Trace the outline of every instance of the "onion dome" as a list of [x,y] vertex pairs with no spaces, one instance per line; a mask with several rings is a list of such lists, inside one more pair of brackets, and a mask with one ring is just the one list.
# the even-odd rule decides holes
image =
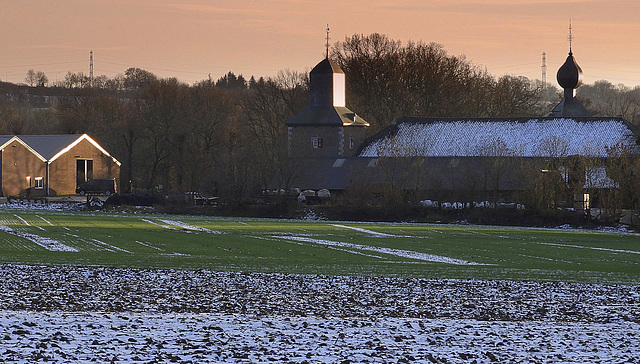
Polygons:
[[582,70],[575,60],[571,51],[569,54],[565,62],[559,69],[557,73],[557,80],[560,86],[564,89],[568,89],[572,90],[577,88],[582,84],[583,74]]
[[569,54],[564,64],[559,69],[557,73],[557,80],[559,84],[564,90],[564,98],[551,112],[548,116],[557,117],[592,117],[590,113],[575,96],[576,92],[575,89],[581,85],[583,76],[582,70],[575,60],[570,49]]

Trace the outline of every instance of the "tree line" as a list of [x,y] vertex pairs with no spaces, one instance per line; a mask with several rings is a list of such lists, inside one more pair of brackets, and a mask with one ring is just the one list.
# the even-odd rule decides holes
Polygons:
[[[275,173],[283,174],[292,167],[287,165],[287,144],[285,122],[308,105],[309,83],[308,72],[282,71],[273,77],[247,78],[230,72],[217,79],[209,78],[189,85],[172,78],[160,78],[144,69],[130,68],[114,78],[99,76],[92,79],[81,73],[68,73],[64,80],[53,86],[48,86],[48,80],[42,72],[30,70],[25,80],[28,87],[0,83],[0,134],[33,134],[88,133],[122,162],[121,187],[132,187],[134,191],[147,191],[160,188],[167,193],[194,191],[217,196],[231,204],[241,204],[272,182]],[[370,133],[375,133],[402,115],[453,117],[495,117],[544,116],[560,100],[561,92],[553,86],[521,76],[505,75],[497,78],[461,56],[451,56],[439,43],[401,42],[380,34],[350,36],[332,46],[330,55],[345,72],[347,80],[347,106],[371,123]],[[584,103],[597,115],[624,115],[629,121],[640,122],[640,88],[630,89],[600,81],[592,86],[583,86],[578,95],[590,98]]]

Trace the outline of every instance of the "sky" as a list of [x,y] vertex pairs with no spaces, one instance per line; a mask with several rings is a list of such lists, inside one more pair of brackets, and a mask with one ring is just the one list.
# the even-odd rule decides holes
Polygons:
[[0,9],[0,80],[22,84],[29,69],[45,72],[51,82],[61,81],[69,71],[89,74],[90,54],[93,50],[94,76],[105,75],[111,78],[131,67],[143,68],[161,77],[173,77],[190,84],[211,77],[215,80],[230,71],[246,77],[275,76],[281,70],[307,71],[324,58],[327,24],[331,45],[355,34],[383,33],[393,40],[440,43],[450,55],[464,56],[475,65],[485,68],[497,77],[507,74],[542,80],[542,53],[546,54],[546,81],[555,84],[556,71],[566,59],[569,49],[569,23],[572,28],[572,49],[577,62],[584,71],[584,83],[589,84],[602,79],[632,87],[640,85],[640,0],[366,0],[354,1],[320,0],[58,0],[1,0]]

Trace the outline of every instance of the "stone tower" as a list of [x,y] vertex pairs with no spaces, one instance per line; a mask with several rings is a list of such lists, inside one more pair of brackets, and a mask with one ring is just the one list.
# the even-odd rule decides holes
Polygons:
[[346,107],[346,80],[345,75],[338,65],[327,57],[315,66],[310,73],[309,106],[286,122],[288,129],[288,135],[289,155],[293,157],[346,157],[355,155],[365,138],[366,130],[369,124]]

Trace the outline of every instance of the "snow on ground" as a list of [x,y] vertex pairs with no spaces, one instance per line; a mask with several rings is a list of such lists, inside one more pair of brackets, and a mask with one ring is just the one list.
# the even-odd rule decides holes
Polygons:
[[201,362],[384,363],[412,362],[487,363],[640,362],[640,286],[460,280],[444,280],[226,272],[104,268],[98,267],[45,267],[18,265],[0,265],[0,334],[0,361],[26,363],[48,360],[58,362]]
[[638,251],[625,250],[615,249],[596,247],[582,246],[570,244],[549,243],[545,243],[541,242],[539,244],[545,245],[556,246],[565,247],[576,248],[585,249],[596,250],[614,252],[621,253],[636,254],[640,254],[640,252]]
[[54,239],[33,234],[16,230],[13,229],[7,226],[0,225],[0,230],[9,234],[21,237],[30,241],[50,251],[79,252],[76,248],[68,246]]
[[189,231],[195,231],[208,233],[213,234],[225,234],[222,232],[216,231],[198,226],[192,225],[181,221],[165,219],[159,219],[162,223],[155,222],[149,219],[143,219],[141,220],[167,229],[176,229],[178,228]]
[[442,319],[388,318],[373,319],[231,315],[179,313],[161,314],[131,313],[92,313],[2,311],[0,315],[0,330],[6,333],[3,342],[6,349],[0,356],[9,361],[102,362],[234,362],[257,363],[263,362],[326,363],[449,362],[527,362],[572,363],[625,361],[632,363],[637,357],[638,324],[625,323],[617,325],[568,323],[548,323],[528,322],[515,325],[509,322]]
[[367,229],[349,226],[344,225],[340,224],[332,224],[332,226],[337,227],[354,230],[368,234],[372,236],[379,237],[399,237],[399,236],[391,234],[377,232]]
[[444,263],[456,265],[484,265],[483,263],[479,263],[432,254],[423,253],[409,250],[398,249],[358,244],[334,241],[301,236],[290,236],[288,235],[281,238],[296,241],[316,244],[333,247],[347,248],[349,252],[357,253],[359,251],[368,251],[424,261]]

